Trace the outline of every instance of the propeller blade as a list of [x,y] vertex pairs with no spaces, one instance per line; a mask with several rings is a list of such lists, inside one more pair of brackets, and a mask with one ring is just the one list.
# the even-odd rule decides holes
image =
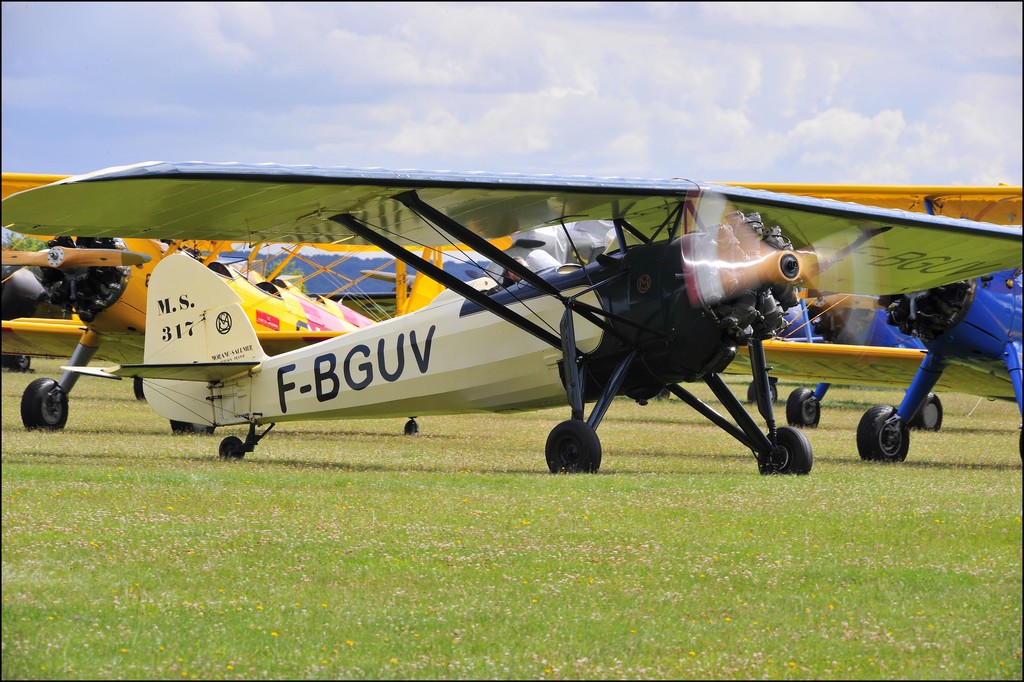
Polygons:
[[4,250],[2,256],[2,265],[40,266],[61,269],[67,269],[81,267],[107,267],[140,265],[149,261],[151,257],[147,254],[116,249],[68,248],[55,246],[43,251],[31,252]]

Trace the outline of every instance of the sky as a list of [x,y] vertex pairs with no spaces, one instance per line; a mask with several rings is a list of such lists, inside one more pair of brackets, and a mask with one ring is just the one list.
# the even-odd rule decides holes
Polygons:
[[3,172],[73,174],[146,161],[196,161],[647,178],[689,178],[697,181],[941,185],[1022,185],[1022,2],[493,3],[463,2],[172,3],[6,2],[2,4],[2,167]]

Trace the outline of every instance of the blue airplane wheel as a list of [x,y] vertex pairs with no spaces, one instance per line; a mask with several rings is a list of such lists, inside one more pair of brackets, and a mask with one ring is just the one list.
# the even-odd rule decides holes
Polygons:
[[47,378],[39,378],[30,383],[23,393],[21,404],[21,413],[23,424],[28,430],[41,429],[55,431],[63,429],[66,424],[69,410],[67,393],[61,388],[55,380]]
[[924,403],[918,412],[909,420],[908,425],[910,428],[937,432],[941,427],[943,415],[943,408],[938,396],[933,393],[929,393],[926,398]]
[[786,426],[776,430],[776,449],[772,454],[768,462],[759,465],[759,472],[764,475],[769,474],[781,474],[804,475],[811,471],[813,464],[813,452],[810,442],[800,430]]
[[818,425],[820,418],[820,404],[813,391],[807,388],[796,388],[787,399],[786,408],[787,423],[791,426],[813,428]]
[[245,455],[245,444],[241,439],[235,436],[228,436],[221,441],[219,448],[219,456],[223,459],[242,459]]
[[594,429],[582,420],[567,420],[557,425],[551,432],[547,440],[545,452],[548,466],[551,473],[593,473],[599,469],[602,455],[600,441]]
[[909,450],[910,436],[908,425],[896,415],[896,408],[888,405],[876,405],[866,412],[858,425],[856,438],[859,455],[863,460],[870,461],[901,462],[905,460]]

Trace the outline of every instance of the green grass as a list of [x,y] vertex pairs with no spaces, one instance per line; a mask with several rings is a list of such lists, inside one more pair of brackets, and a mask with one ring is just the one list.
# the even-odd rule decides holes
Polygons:
[[[815,449],[814,471],[806,477],[760,477],[751,453],[673,398],[643,406],[617,399],[600,428],[605,460],[595,475],[551,476],[542,451],[550,429],[569,411],[422,418],[420,436],[402,436],[403,420],[282,423],[243,462],[218,460],[219,439],[244,429],[219,429],[216,437],[171,436],[168,423],[135,399],[129,383],[83,378],[72,392],[69,424],[62,433],[25,432],[19,418],[20,393],[32,378],[58,375],[58,361],[34,361],[34,375],[3,374],[3,679],[468,678],[541,679],[705,678],[838,679],[1021,679],[1022,599],[1021,463],[1016,405],[942,394],[945,419],[941,433],[913,433],[909,459],[899,466],[860,461],[853,436],[862,412],[875,403],[898,404],[901,392],[833,387],[826,399],[820,428],[807,432]],[[746,383],[738,378],[729,381],[744,396]],[[796,384],[779,383],[783,399]]]

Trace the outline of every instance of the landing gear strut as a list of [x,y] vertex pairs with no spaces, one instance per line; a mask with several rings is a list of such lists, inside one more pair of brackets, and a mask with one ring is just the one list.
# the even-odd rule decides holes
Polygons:
[[223,459],[242,459],[246,453],[253,452],[257,443],[274,428],[275,424],[271,424],[260,434],[256,434],[256,423],[254,418],[249,424],[249,432],[244,442],[236,436],[229,436],[224,438],[219,445],[219,456]]

